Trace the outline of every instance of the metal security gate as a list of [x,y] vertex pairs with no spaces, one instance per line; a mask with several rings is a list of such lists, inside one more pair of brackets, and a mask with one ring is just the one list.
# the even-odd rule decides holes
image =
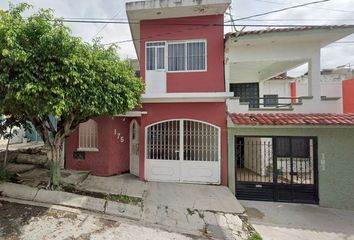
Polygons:
[[316,138],[312,137],[235,137],[236,185],[236,196],[240,199],[279,201],[289,202],[310,203],[318,203],[317,159],[317,143]]
[[205,183],[220,183],[220,128],[207,123],[193,120],[180,119],[178,120],[172,120],[156,123],[147,127],[146,132],[145,163],[145,176],[147,180],[158,181],[192,182]]

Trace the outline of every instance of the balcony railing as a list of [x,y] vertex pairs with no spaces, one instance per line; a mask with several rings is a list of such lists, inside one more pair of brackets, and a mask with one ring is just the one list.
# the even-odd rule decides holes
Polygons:
[[227,107],[229,112],[238,113],[252,113],[275,112],[282,111],[286,112],[291,111],[295,113],[342,113],[342,102],[340,98],[334,98],[322,97],[319,99],[311,96],[295,97],[268,97],[254,98],[246,98],[234,97],[227,100]]
[[244,105],[248,105],[250,109],[267,108],[290,108],[294,105],[298,105],[302,104],[302,98],[300,97],[279,97],[273,96],[275,97],[271,97],[267,96],[269,97],[249,98],[239,98],[240,104]]

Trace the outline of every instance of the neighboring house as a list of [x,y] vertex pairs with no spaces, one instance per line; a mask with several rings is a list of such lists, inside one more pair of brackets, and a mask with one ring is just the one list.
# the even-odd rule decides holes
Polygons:
[[[354,209],[354,180],[352,172],[354,168],[353,156],[354,128],[354,115],[342,114],[342,98],[323,96],[321,88],[320,61],[320,49],[325,46],[354,32],[354,26],[325,26],[317,27],[270,29],[227,34],[225,41],[225,80],[236,97],[228,101],[228,185],[239,199],[245,199],[311,203],[318,203],[324,206]],[[273,86],[265,87],[266,81],[304,63],[309,63],[307,95],[301,97],[290,87],[284,91],[282,87],[276,86],[273,79]],[[354,94],[353,88],[346,86],[347,96]],[[279,106],[282,101],[287,101],[287,106]],[[265,94],[274,95],[266,98]],[[289,94],[284,99],[282,94]]]
[[[342,98],[342,81],[344,80],[353,78],[353,73],[351,68],[338,68],[336,69],[322,69],[320,76],[320,80],[321,96],[329,98]],[[308,74],[306,73],[305,75],[295,78],[297,96],[308,96]]]
[[[298,102],[300,98],[308,96],[308,73],[298,77],[291,77],[284,73],[275,77],[259,82],[259,87],[260,107],[273,107],[277,106],[279,108],[291,108],[293,104]],[[340,100],[342,97],[342,84],[343,80],[354,78],[351,68],[343,68],[331,69],[323,69],[320,73],[320,81],[321,97],[324,99]]]
[[127,2],[126,8],[134,44],[140,65],[140,73],[146,87],[145,92],[142,96],[142,106],[134,111],[128,112],[123,116],[101,117],[86,122],[66,140],[66,168],[91,171],[95,174],[104,176],[123,173],[129,171],[143,180],[160,181],[207,183],[227,185],[227,163],[226,98],[233,95],[226,92],[223,67],[224,55],[224,35],[223,31],[224,13],[230,4],[230,0],[182,1],[156,1]]

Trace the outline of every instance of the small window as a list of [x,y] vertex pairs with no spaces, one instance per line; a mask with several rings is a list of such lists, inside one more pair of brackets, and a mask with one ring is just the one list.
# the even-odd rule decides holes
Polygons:
[[206,41],[192,41],[194,42],[172,43],[168,43],[168,71],[199,71],[206,70]]
[[136,124],[137,123],[133,122],[132,129],[132,140],[135,140],[136,138]]
[[98,129],[97,124],[93,119],[92,121],[91,119],[86,122],[79,125],[79,150],[97,151],[98,149]]
[[149,42],[151,43],[146,43],[146,70],[161,70],[165,69],[165,42]]
[[279,102],[278,101],[278,95],[264,95],[264,106],[267,107],[274,107],[278,106]]

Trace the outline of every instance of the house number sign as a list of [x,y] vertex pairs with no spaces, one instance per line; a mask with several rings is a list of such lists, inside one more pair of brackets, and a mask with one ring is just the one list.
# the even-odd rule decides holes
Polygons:
[[123,137],[121,133],[116,130],[118,129],[114,129],[114,134],[116,137],[118,141],[118,142],[122,143],[126,142],[125,141],[124,135]]

